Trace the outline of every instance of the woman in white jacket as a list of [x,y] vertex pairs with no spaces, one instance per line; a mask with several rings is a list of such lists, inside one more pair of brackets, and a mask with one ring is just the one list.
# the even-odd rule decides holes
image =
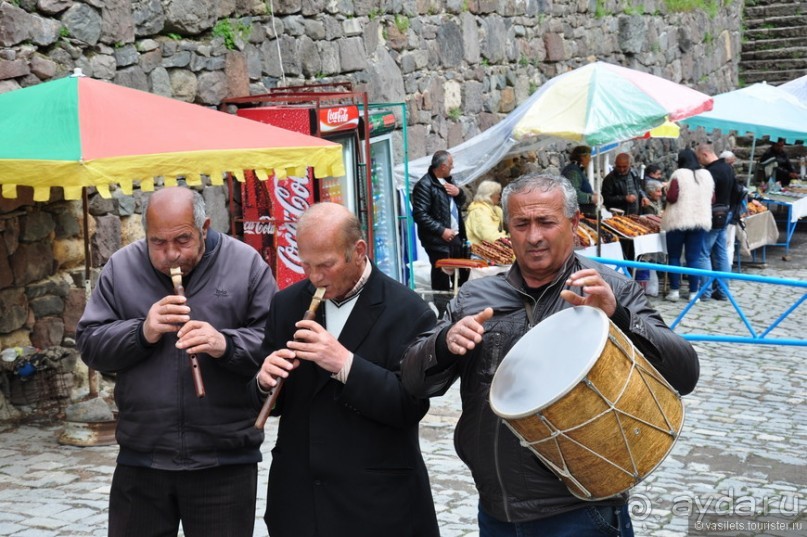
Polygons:
[[[700,166],[695,153],[690,149],[682,149],[678,155],[678,169],[672,174],[666,197],[667,204],[662,216],[661,227],[666,233],[668,264],[672,266],[681,266],[680,259],[684,250],[687,267],[707,270],[711,270],[711,260],[705,246],[706,233],[711,229],[711,206],[714,193],[714,182],[711,174]],[[671,273],[669,278],[670,284],[670,291],[666,298],[672,301],[679,300],[680,274]],[[689,281],[690,300],[698,292],[701,282],[701,278],[690,276]]]

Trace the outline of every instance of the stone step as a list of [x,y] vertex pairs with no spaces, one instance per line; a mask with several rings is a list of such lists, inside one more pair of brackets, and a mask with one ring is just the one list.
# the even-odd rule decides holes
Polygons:
[[806,25],[807,27],[807,14],[799,14],[797,15],[770,17],[759,19],[744,19],[744,24],[747,29],[789,27],[793,26],[802,27],[802,31]]
[[807,31],[804,26],[786,26],[788,27],[770,28],[746,29],[743,33],[743,40],[748,41],[786,38],[803,37]]
[[779,0],[753,0],[745,2],[745,9],[756,6],[766,6],[784,4],[788,5],[793,4],[800,4],[802,0],[791,0],[787,1]]
[[784,47],[761,50],[747,50],[743,49],[741,53],[741,62],[744,63],[751,60],[779,60],[802,59],[807,58],[807,45],[803,46]]
[[766,5],[744,6],[743,17],[747,24],[750,19],[764,19],[770,17],[780,17],[797,15],[807,13],[807,6],[803,2],[793,3],[779,3]]
[[769,83],[775,85],[793,80],[807,74],[807,69],[803,68],[799,69],[761,70],[753,70],[741,66],[739,77],[745,85],[749,85],[755,83],[764,81]]
[[764,51],[794,47],[803,47],[807,46],[807,30],[804,35],[800,37],[795,37],[776,39],[768,39],[750,40],[742,42],[742,53],[749,52]]
[[781,70],[785,71],[792,70],[798,70],[807,71],[807,57],[802,57],[796,58],[770,59],[742,60],[740,64],[741,70],[754,71],[776,71]]

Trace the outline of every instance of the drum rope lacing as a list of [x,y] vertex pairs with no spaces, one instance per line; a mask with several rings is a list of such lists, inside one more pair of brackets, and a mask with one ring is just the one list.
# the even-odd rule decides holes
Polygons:
[[[654,391],[650,386],[646,377],[649,376],[667,387],[680,399],[678,391],[672,388],[666,380],[636,363],[636,350],[633,346],[628,350],[612,333],[607,336],[614,346],[630,359],[630,371],[617,396],[613,402],[609,400],[587,376],[582,382],[605,402],[610,408],[577,425],[562,431],[540,412],[536,413],[552,434],[547,438],[531,442],[524,440],[515,428],[505,421],[506,425],[513,431],[520,440],[522,447],[530,448],[542,462],[562,475],[580,489],[588,498],[593,495],[571,473],[557,439],[562,437],[634,479],[634,484],[638,483],[640,476],[630,444],[627,439],[620,415],[627,416],[634,420],[675,439],[677,435]],[[594,451],[584,444],[570,437],[567,433],[583,428],[604,416],[613,412],[619,426],[619,430],[633,471],[627,469]],[[639,376],[652,397],[657,409],[667,425],[666,430],[637,416],[616,407],[622,398],[633,376],[634,371],[638,372]],[[562,469],[532,447],[544,443],[552,440],[563,465]],[[627,337],[615,324],[614,327],[623,337]]]

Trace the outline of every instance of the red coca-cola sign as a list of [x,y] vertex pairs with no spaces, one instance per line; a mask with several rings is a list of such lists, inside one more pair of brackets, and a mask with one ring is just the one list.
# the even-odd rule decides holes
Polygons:
[[284,288],[304,278],[304,273],[299,255],[296,231],[296,222],[302,214],[314,201],[314,191],[313,180],[312,176],[298,177],[290,176],[282,180],[272,177],[273,186],[270,190],[272,198],[272,219],[276,224],[276,254],[275,261],[276,265],[275,276],[280,288]]
[[338,107],[324,108],[319,110],[319,117],[320,133],[326,133],[356,129],[359,124],[359,111],[357,106],[342,106]]

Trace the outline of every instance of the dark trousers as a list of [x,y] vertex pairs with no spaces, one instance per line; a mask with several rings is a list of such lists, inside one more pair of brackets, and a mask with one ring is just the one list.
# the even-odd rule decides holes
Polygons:
[[579,509],[532,521],[517,523],[502,522],[485,513],[480,505],[478,519],[480,530],[480,537],[601,537],[605,536],[622,537],[634,537],[628,506],[611,507],[592,505]]
[[[437,252],[430,250],[427,252],[431,266],[430,276],[432,290],[446,292],[451,291],[453,286],[453,276],[445,273],[441,268],[437,268],[436,264],[439,260],[455,256],[441,252]],[[438,317],[442,317],[450,298],[445,294],[437,294],[433,296],[433,301],[438,311]],[[467,281],[470,273],[468,269],[454,269],[460,271],[459,275],[458,284],[460,286]],[[460,254],[461,242],[456,238],[452,243],[452,249],[456,249],[457,254]]]
[[189,471],[168,471],[120,465],[115,468],[110,495],[109,516],[109,537],[177,537],[180,520],[186,537],[252,537],[254,528],[257,488],[257,464],[244,464]]

